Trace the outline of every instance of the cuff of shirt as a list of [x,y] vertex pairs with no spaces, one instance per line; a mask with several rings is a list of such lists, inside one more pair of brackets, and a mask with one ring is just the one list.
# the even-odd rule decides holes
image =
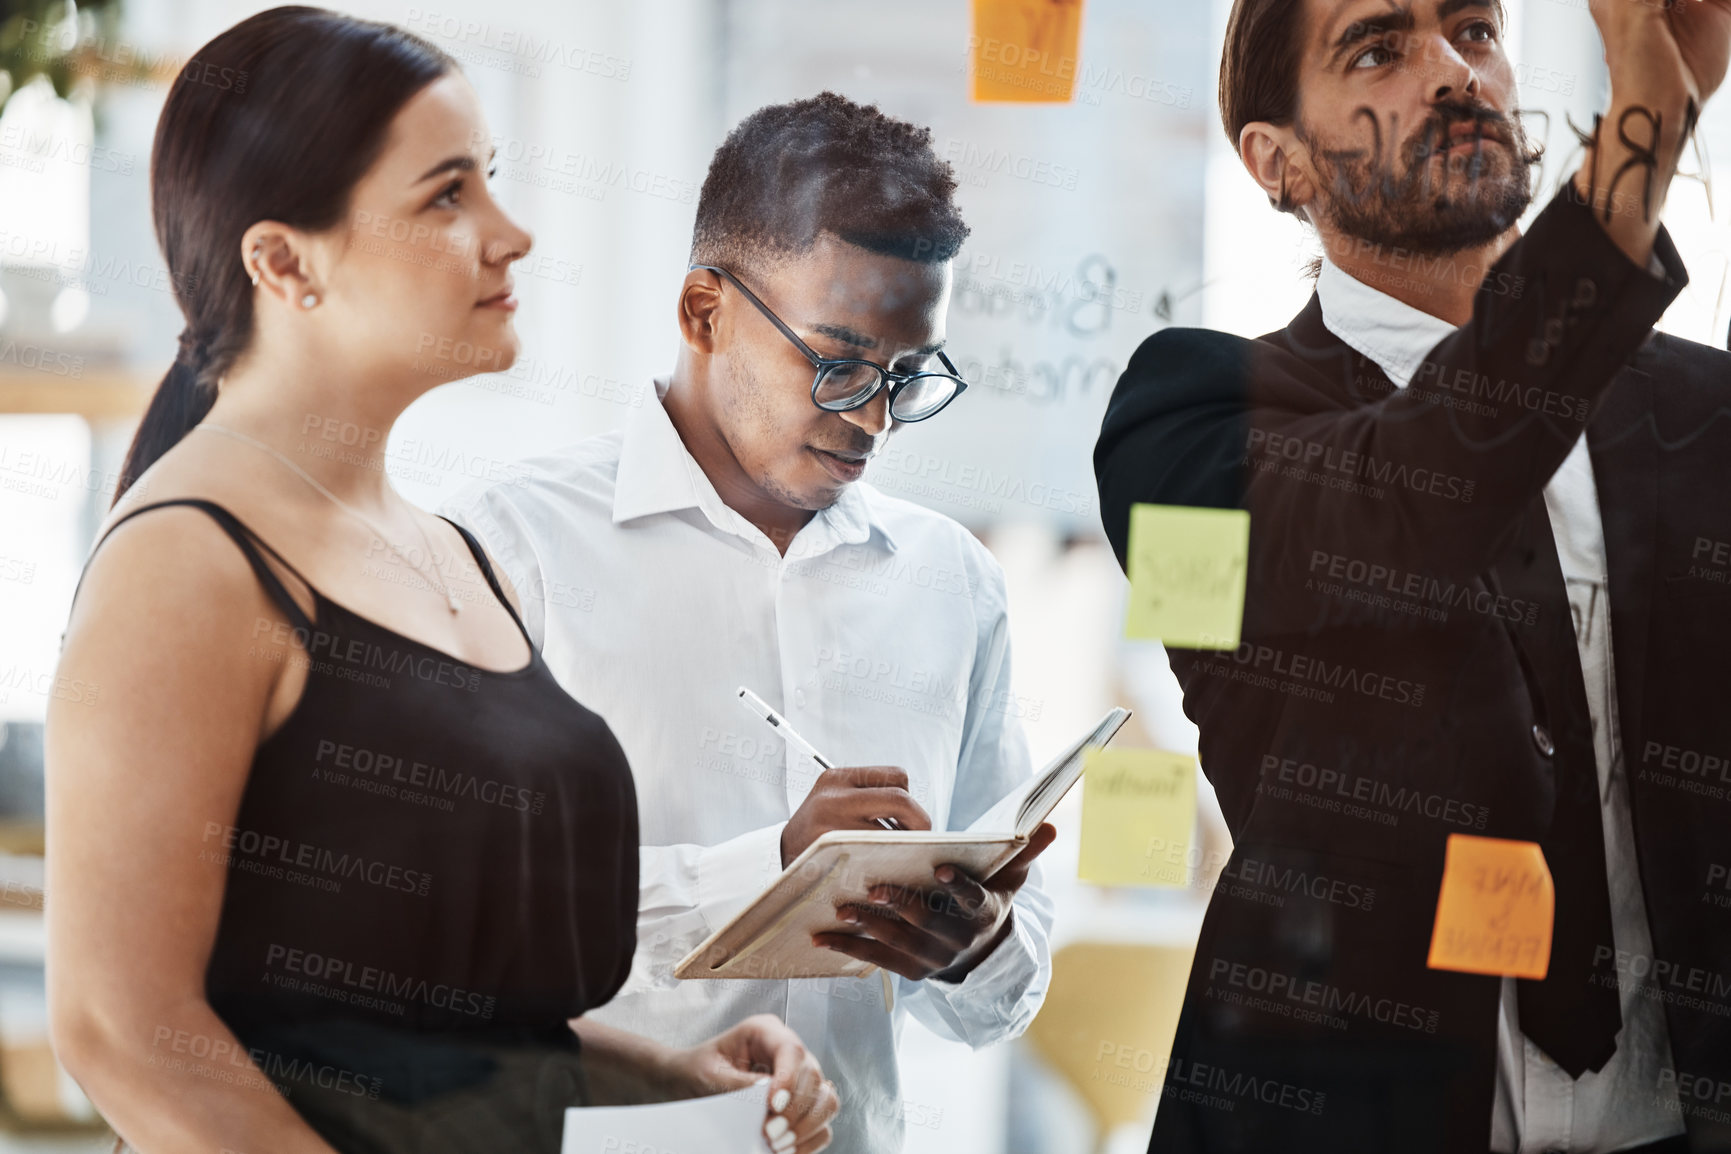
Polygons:
[[712,934],[748,904],[782,871],[781,838],[786,822],[781,822],[733,838],[700,851],[697,862],[697,890],[698,908]]
[[965,996],[971,999],[999,995],[1008,992],[1019,996],[1027,981],[1037,973],[1038,964],[1034,940],[1023,928],[1016,911],[1011,909],[1011,931],[997,947],[958,982],[935,977],[925,978],[925,984],[946,997],[965,988]]

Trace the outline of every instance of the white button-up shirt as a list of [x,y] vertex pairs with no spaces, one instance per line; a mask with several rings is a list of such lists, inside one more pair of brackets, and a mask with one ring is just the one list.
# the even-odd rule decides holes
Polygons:
[[[1499,1154],[1601,1154],[1685,1133],[1673,1090],[1662,1094],[1660,1072],[1672,1065],[1663,1007],[1637,982],[1619,986],[1623,1025],[1615,1054],[1602,1069],[1574,1080],[1519,1030],[1515,979],[1504,978],[1499,1006],[1497,1082],[1489,1148]],[[1586,436],[1581,436],[1543,491],[1571,607],[1593,729],[1614,944],[1617,950],[1651,957],[1650,931],[1639,878],[1625,766],[1617,720],[1603,527]],[[1455,331],[1452,325],[1361,282],[1325,258],[1317,288],[1326,328],[1380,366],[1397,387],[1405,388],[1430,350]]]
[[662,382],[624,429],[522,464],[511,479],[469,488],[442,509],[480,537],[517,587],[529,631],[563,688],[607,720],[628,756],[636,780],[641,828],[641,894],[637,952],[626,989],[592,1018],[678,1046],[693,1045],[760,1011],[781,1015],[818,1057],[843,1100],[832,1150],[844,1154],[899,1150],[906,1118],[939,1125],[943,1095],[928,1085],[903,1098],[895,1065],[899,1015],[907,1011],[941,1035],[977,1046],[1016,1036],[1032,1021],[1049,983],[1051,905],[1034,873],[1015,899],[1011,935],[960,983],[895,980],[894,1013],[886,1010],[880,979],[678,981],[671,967],[746,904],[781,871],[780,833],[815,781],[817,768],[739,706],[737,687],[754,689],[835,765],[899,765],[936,829],[964,829],[1032,774],[1011,686],[1005,587],[1001,567],[972,535],[949,518],[855,482],[799,531],[783,557],[760,530],[725,504],[682,442],[659,399],[667,384]]

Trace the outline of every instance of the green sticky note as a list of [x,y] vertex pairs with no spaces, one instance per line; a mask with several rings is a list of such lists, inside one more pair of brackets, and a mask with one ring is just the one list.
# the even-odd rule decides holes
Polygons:
[[1196,757],[1151,749],[1089,749],[1085,758],[1079,878],[1106,885],[1185,886],[1188,879],[1188,865],[1196,811]]
[[1239,646],[1247,573],[1250,516],[1246,510],[1136,504],[1132,507],[1128,550],[1130,594],[1126,625],[1127,638],[1159,640],[1172,647],[1229,650]]

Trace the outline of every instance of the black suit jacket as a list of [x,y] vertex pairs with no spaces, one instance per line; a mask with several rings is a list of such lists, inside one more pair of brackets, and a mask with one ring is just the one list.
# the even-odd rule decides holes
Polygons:
[[1436,347],[1404,391],[1325,328],[1316,299],[1285,330],[1251,341],[1212,331],[1165,329],[1134,355],[1110,402],[1095,457],[1105,529],[1123,563],[1130,506],[1139,502],[1249,509],[1252,537],[1242,646],[1235,652],[1170,651],[1235,847],[1208,909],[1164,1086],[1150,1151],[1487,1151],[1495,1081],[1498,978],[1432,970],[1425,966],[1449,833],[1545,841],[1561,772],[1595,773],[1592,727],[1567,595],[1541,491],[1586,426],[1606,537],[1617,705],[1654,958],[1619,958],[1605,941],[1569,980],[1609,982],[1655,972],[1693,1150],[1731,1150],[1731,573],[1731,355],[1650,332],[1687,277],[1666,235],[1656,248],[1664,276],[1633,266],[1580,205],[1555,200],[1487,278],[1472,321]]

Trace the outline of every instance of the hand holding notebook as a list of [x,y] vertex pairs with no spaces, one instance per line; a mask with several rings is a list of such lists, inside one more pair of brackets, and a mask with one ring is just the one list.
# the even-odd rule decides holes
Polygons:
[[1130,714],[1115,708],[1020,789],[1007,796],[965,831],[915,830],[833,830],[815,839],[754,901],[680,962],[673,973],[681,979],[736,978],[779,979],[870,975],[876,964],[814,944],[815,935],[863,929],[837,921],[838,909],[878,905],[871,895],[932,891],[935,870],[946,864],[957,867],[977,883],[986,883],[1028,849],[1035,832],[1082,773],[1085,749],[1106,744]]

